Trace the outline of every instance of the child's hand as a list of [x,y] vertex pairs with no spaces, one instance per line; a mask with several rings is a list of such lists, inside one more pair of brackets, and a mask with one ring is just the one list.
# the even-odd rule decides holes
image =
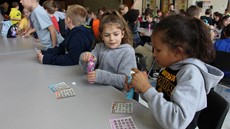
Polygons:
[[21,33],[20,34],[21,37],[25,35],[27,33],[25,31]]
[[96,71],[91,71],[93,72],[88,72],[87,77],[88,82],[93,83],[95,83],[96,77]]
[[134,88],[136,92],[145,93],[148,89],[152,87],[148,80],[148,77],[146,72],[139,71],[139,70],[135,68],[131,69],[136,73],[132,74],[132,80],[130,84],[128,85],[128,89],[133,88]]
[[21,34],[23,38],[29,38],[30,34],[31,33],[24,33],[24,32]]
[[140,32],[140,36],[144,36],[144,32]]
[[43,55],[44,56],[41,51],[42,50],[38,50],[37,55],[37,57],[40,63],[42,63],[43,59]]
[[95,57],[89,52],[85,52],[82,57],[82,60],[85,62],[89,62],[90,58],[94,58],[95,61]]
[[124,89],[125,91],[129,91],[130,89],[130,87],[128,83],[128,76],[125,77]]

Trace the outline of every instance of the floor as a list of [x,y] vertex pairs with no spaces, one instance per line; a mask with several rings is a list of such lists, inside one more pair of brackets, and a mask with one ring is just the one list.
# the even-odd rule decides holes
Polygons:
[[[230,119],[230,110],[229,110],[227,115],[223,124],[222,129],[230,129],[230,121],[229,123]],[[139,97],[139,102],[145,106],[148,107],[148,105],[145,101],[140,98]],[[229,100],[230,96],[230,93],[228,92],[229,98],[228,98]],[[230,104],[230,101],[228,100],[229,101]],[[220,90],[220,89],[219,88],[219,90]],[[197,127],[197,129],[198,129],[198,128]]]

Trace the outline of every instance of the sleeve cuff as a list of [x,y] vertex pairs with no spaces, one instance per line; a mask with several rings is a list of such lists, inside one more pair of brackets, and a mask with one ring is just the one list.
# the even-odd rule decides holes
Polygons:
[[146,102],[150,102],[153,97],[157,92],[155,88],[153,87],[150,88],[143,94],[144,98],[148,101]]

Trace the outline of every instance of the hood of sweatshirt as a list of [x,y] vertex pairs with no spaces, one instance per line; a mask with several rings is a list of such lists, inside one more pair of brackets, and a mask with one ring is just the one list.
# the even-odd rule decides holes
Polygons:
[[193,58],[189,58],[174,64],[169,67],[172,69],[177,70],[181,68],[185,65],[191,64],[192,65],[196,66],[200,71],[204,79],[205,85],[206,94],[207,93],[209,93],[210,89],[216,86],[221,79],[223,78],[224,74],[222,71],[215,67],[205,63],[197,59]]

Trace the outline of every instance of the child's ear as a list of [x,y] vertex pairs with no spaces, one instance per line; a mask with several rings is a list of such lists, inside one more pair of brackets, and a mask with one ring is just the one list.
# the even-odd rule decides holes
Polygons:
[[183,54],[184,50],[182,47],[178,47],[176,50],[176,53],[179,54]]
[[122,34],[122,39],[124,37],[125,31],[123,29]]
[[66,17],[67,24],[68,23],[72,22],[70,21],[72,20],[68,17]]
[[183,48],[181,47],[177,47],[177,49],[175,51],[175,56],[181,59],[182,57],[182,60],[185,55],[185,52]]

